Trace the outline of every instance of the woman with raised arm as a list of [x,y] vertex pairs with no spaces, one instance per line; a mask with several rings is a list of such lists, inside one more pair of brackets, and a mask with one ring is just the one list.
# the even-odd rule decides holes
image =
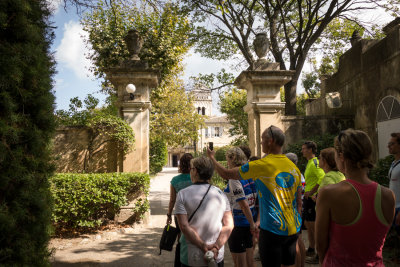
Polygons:
[[390,224],[393,220],[395,201],[393,192],[389,189],[378,184],[368,178],[368,172],[372,167],[372,144],[367,134],[358,130],[348,129],[340,133],[335,139],[335,160],[338,168],[345,176],[347,180],[334,184],[324,186],[319,192],[317,199],[316,240],[320,263],[324,266],[383,266],[382,249]]

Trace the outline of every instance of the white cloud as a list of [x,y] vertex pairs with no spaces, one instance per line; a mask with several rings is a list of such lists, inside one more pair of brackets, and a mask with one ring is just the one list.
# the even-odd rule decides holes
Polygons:
[[47,2],[49,6],[50,10],[52,13],[53,14],[57,14],[61,6],[62,2],[62,0],[47,0]]
[[72,70],[78,78],[83,79],[92,78],[93,74],[88,70],[92,63],[86,57],[89,51],[84,42],[84,36],[87,36],[87,33],[83,30],[81,25],[77,22],[73,21],[69,21],[68,23],[64,24],[64,35],[59,46],[56,49],[56,59],[59,64],[63,64],[62,68],[64,67]]

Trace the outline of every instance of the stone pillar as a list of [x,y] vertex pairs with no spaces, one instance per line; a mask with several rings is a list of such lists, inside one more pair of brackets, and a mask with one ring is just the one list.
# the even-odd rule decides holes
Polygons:
[[[149,117],[151,105],[150,98],[151,89],[157,87],[160,80],[160,72],[149,68],[147,62],[139,59],[137,55],[140,50],[127,47],[131,54],[131,58],[120,62],[117,66],[114,66],[106,70],[107,77],[117,90],[118,99],[117,104],[120,111],[120,115],[133,129],[135,136],[135,142],[134,149],[123,158],[119,168],[119,172],[149,172]],[[130,30],[126,39],[126,43],[131,46],[141,46],[141,39],[134,30]],[[133,93],[129,93],[126,88],[131,83],[137,90]]]
[[235,79],[235,85],[242,89],[247,89],[247,105],[243,108],[248,114],[249,136],[249,146],[253,154],[262,157],[261,140],[261,135],[264,130],[271,125],[276,126],[284,130],[283,124],[281,118],[286,103],[280,101],[280,88],[292,79],[295,71],[280,71],[278,63],[264,63],[263,64],[262,70],[250,70],[244,71]]

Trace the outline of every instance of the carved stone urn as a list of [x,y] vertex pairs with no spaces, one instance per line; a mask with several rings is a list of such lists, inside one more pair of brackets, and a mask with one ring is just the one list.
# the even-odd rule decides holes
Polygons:
[[267,54],[269,50],[269,41],[266,33],[258,33],[255,38],[254,42],[253,43],[256,55],[257,55],[259,59],[263,59]]
[[143,45],[143,40],[139,34],[139,33],[137,30],[133,29],[130,30],[129,30],[127,36],[126,34],[125,40],[128,50],[131,56],[131,60],[140,60],[139,56],[138,55]]
[[358,30],[354,30],[354,31],[351,38],[350,39],[351,46],[353,46],[357,43],[362,40],[362,37],[360,35]]

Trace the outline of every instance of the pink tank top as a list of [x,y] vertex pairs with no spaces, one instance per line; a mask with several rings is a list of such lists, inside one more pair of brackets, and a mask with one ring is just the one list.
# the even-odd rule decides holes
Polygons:
[[[389,229],[389,225],[384,224],[381,220],[385,220],[381,208],[381,200],[380,187],[377,193],[378,184],[374,182],[370,184],[365,185],[349,179],[345,181],[349,183],[356,189],[360,198],[360,206],[361,212],[353,224],[345,225],[338,225],[331,220],[329,238],[329,246],[323,263],[323,267],[352,266],[358,267],[363,266],[384,266],[382,256],[382,250],[386,235]],[[380,212],[380,216],[376,214]],[[375,210],[375,204],[377,208]]]

